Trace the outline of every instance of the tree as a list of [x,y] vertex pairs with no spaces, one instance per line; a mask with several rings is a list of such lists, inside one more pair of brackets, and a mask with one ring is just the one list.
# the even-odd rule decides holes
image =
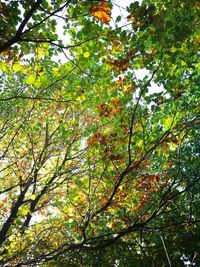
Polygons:
[[[199,148],[198,133],[199,129],[199,49],[200,37],[198,15],[200,7],[198,1],[154,1],[132,2],[127,9],[128,14],[124,19],[122,14],[112,18],[112,8],[118,6],[114,1],[51,1],[40,0],[36,1],[0,1],[1,34],[0,45],[1,90],[0,95],[1,114],[0,123],[1,154],[0,203],[0,266],[183,266],[181,256],[185,255],[192,263],[199,264],[199,192],[198,154]],[[138,74],[139,69],[145,69],[146,74],[142,79]]]

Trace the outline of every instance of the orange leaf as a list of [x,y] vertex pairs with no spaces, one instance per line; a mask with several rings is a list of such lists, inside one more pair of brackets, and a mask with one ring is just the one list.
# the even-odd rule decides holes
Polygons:
[[81,191],[78,196],[79,199],[82,203],[85,199],[85,196]]
[[105,12],[110,12],[110,8],[108,7],[107,6],[107,2],[103,2],[99,4],[98,7],[100,9]]
[[110,19],[110,16],[106,13],[103,11],[99,11],[95,12],[94,16],[102,22],[106,24],[109,23]]
[[99,20],[104,23],[107,24],[110,22],[110,15],[109,17],[110,12],[110,8],[108,7],[106,2],[103,2],[101,3],[97,6],[96,7],[92,7],[89,12],[98,20]]
[[96,137],[93,135],[90,137],[89,138],[87,141],[87,145],[90,146],[94,144],[96,144]]

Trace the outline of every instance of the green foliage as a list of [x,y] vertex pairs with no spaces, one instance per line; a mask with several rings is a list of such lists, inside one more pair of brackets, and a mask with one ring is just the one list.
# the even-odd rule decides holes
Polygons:
[[[0,46],[0,152],[0,266],[89,266],[124,266],[184,266],[181,257],[184,255],[198,266],[200,246],[199,239],[199,206],[200,202],[199,183],[199,84],[199,51],[200,35],[198,21],[198,14],[200,7],[198,1],[153,1],[133,2],[127,7],[128,15],[125,19],[119,8],[119,14],[112,14],[115,1],[38,1],[0,1],[0,23],[1,27]],[[142,68],[144,75],[139,75]]]

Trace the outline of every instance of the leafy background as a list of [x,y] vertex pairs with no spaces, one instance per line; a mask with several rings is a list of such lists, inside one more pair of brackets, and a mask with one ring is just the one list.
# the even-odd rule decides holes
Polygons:
[[[0,71],[1,75],[0,103],[1,107],[0,128],[1,149],[0,204],[0,262],[2,266],[183,266],[187,260],[191,266],[199,266],[199,141],[198,137],[199,127],[199,11],[200,7],[198,1],[153,1],[131,2],[126,8],[126,12],[114,1],[52,1],[38,0],[36,1],[0,1]],[[112,13],[114,7],[120,14]],[[142,68],[143,75],[137,75]]]

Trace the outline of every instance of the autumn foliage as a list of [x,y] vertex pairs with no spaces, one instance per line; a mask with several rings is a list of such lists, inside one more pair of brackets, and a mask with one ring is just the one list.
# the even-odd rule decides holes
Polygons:
[[108,6],[108,2],[102,2],[97,5],[98,6],[91,7],[89,11],[91,15],[93,15],[95,18],[103,23],[108,24],[110,21],[110,8]]
[[1,75],[0,84],[0,267],[39,266],[45,267],[112,266],[142,266],[149,267],[182,266],[185,261],[199,266],[200,243],[199,238],[200,227],[199,128],[199,26],[198,21],[199,5],[196,0],[184,1],[133,1],[124,9],[121,5],[123,1],[50,1],[42,0],[26,1],[0,1],[0,71]]

